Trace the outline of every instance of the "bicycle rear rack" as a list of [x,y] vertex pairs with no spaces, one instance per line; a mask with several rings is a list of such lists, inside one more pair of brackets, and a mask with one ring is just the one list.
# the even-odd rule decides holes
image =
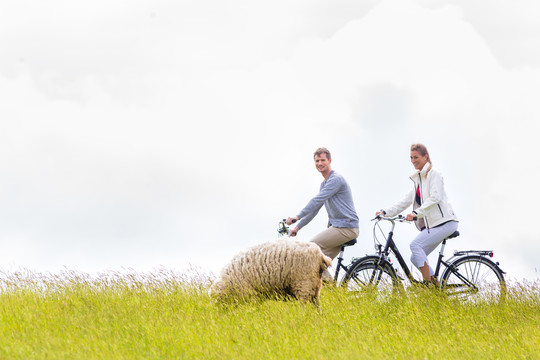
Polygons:
[[454,256],[459,256],[473,254],[477,254],[477,255],[493,257],[493,251],[489,250],[467,250],[465,251],[456,251],[454,252]]

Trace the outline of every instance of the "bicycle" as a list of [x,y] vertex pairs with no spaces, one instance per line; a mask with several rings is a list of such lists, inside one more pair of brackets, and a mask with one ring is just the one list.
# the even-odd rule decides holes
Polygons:
[[[343,269],[347,274],[352,263],[347,266],[343,264],[345,248],[351,246],[355,245],[357,243],[357,239],[354,239],[342,244],[340,252],[337,257],[336,271],[335,271],[333,279],[334,284],[341,286],[338,280],[339,278],[340,269]],[[278,232],[279,236],[290,235],[290,231],[288,226],[286,224],[286,219],[284,219],[278,223]]]
[[[494,262],[488,258],[493,256],[493,250],[477,250],[455,251],[452,257],[447,261],[443,260],[446,241],[460,235],[458,230],[442,241],[434,276],[436,280],[432,286],[451,296],[472,301],[476,299],[493,300],[503,300],[506,292],[506,285],[503,272],[498,262]],[[376,254],[363,257],[359,259],[354,259],[347,272],[342,284],[352,291],[361,291],[370,288],[376,288],[380,295],[386,296],[393,292],[402,290],[404,278],[399,276],[390,259],[390,251],[394,254],[403,272],[412,285],[423,285],[423,282],[415,279],[398,249],[393,239],[395,222],[409,222],[401,215],[393,217],[376,216],[373,230]],[[378,241],[376,232],[378,227],[384,238],[384,233],[380,226],[380,221],[388,221],[392,224],[384,246]],[[438,275],[442,266],[446,267],[439,282]]]

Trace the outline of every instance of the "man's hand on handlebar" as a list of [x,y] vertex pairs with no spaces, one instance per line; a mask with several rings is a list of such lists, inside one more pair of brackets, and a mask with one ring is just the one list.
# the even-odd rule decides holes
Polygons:
[[[298,221],[300,219],[296,216],[292,217],[288,217],[285,224],[290,225]],[[290,230],[289,235],[290,236],[296,236],[297,232],[299,231],[298,227],[294,227],[296,228]]]
[[290,225],[294,223],[300,219],[296,216],[293,217],[288,217],[286,221],[286,225]]

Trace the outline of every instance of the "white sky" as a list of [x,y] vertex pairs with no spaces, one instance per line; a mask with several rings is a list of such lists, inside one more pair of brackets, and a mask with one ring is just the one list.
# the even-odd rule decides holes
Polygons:
[[[275,239],[278,220],[297,213],[317,191],[322,178],[313,167],[312,152],[321,145],[333,152],[333,168],[344,175],[351,186],[361,224],[359,244],[346,253],[347,259],[373,252],[370,220],[375,211],[399,199],[410,187],[409,144],[422,141],[429,147],[434,164],[444,173],[448,194],[460,220],[461,236],[449,245],[447,255],[454,249],[491,249],[510,279],[533,280],[540,276],[540,231],[535,218],[540,197],[539,124],[540,72],[540,5],[537,1],[435,0],[332,1],[328,0],[230,1],[72,1],[0,1],[0,270],[27,268],[38,271],[56,271],[65,268],[88,272],[130,268],[142,271],[159,267],[182,269],[191,266],[215,273],[236,253],[258,243]],[[298,236],[307,240],[325,227],[327,213],[323,210]],[[408,260],[408,241],[416,234],[412,226],[401,225],[395,237]]]

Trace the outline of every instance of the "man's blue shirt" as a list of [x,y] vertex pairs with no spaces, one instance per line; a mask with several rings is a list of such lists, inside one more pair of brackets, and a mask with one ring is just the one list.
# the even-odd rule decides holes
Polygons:
[[323,204],[325,205],[329,218],[329,226],[340,228],[359,228],[358,217],[355,210],[351,189],[343,177],[332,170],[328,179],[323,181],[320,187],[320,191],[306,206],[297,216],[301,219],[297,226],[299,229],[306,225],[316,216]]

